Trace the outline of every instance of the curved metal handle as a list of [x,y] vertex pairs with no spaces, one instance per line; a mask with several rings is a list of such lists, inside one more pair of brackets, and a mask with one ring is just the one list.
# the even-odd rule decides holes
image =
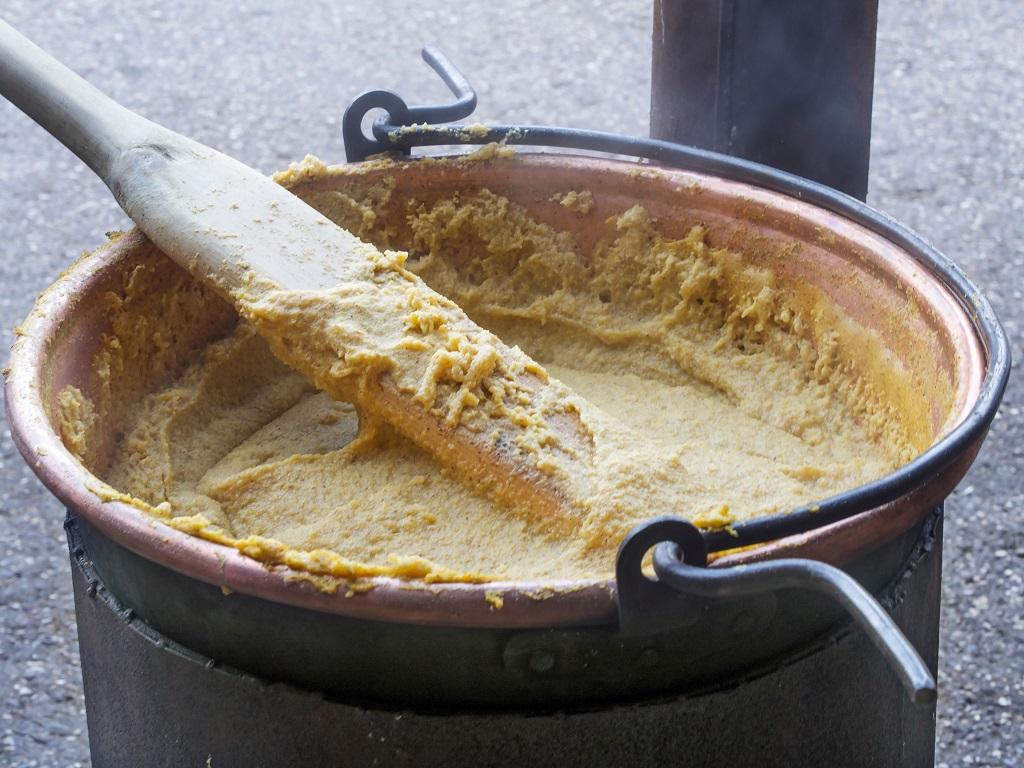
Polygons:
[[[391,139],[391,133],[403,127],[422,123],[431,125],[459,120],[472,114],[477,104],[477,95],[467,79],[439,49],[429,46],[422,49],[422,58],[442,79],[457,99],[449,104],[410,106],[399,96],[392,91],[382,90],[367,91],[357,96],[346,110],[341,124],[347,159],[351,162],[361,161],[370,155],[389,150],[399,150],[409,154],[409,149],[396,146]],[[372,128],[375,139],[363,134],[362,121],[366,114],[373,109],[382,109],[386,114],[375,120]]]
[[[477,103],[477,94],[465,76],[439,48],[428,46],[422,49],[421,54],[423,59],[441,78],[456,97],[456,101],[447,104],[414,106],[408,108],[408,114],[414,124],[421,122],[431,124],[450,122],[467,117],[475,110]],[[383,119],[376,122],[384,125]]]
[[658,580],[682,594],[709,600],[734,598],[755,595],[786,588],[808,589],[826,594],[843,606],[889,662],[913,701],[920,704],[933,704],[937,697],[936,682],[930,670],[890,616],[858,582],[841,570],[827,564],[807,559],[783,559],[719,569],[701,567],[703,563],[687,564],[680,542],[663,540],[654,550],[654,567]]

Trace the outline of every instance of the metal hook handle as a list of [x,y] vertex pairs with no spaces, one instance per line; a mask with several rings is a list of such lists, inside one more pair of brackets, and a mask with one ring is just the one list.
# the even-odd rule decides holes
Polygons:
[[[852,616],[891,665],[912,700],[920,704],[933,704],[937,697],[936,682],[930,670],[893,620],[870,594],[849,575],[837,568],[817,561],[802,559],[783,559],[719,569],[705,568],[706,558],[700,532],[688,522],[670,518],[661,518],[642,525],[631,533],[621,548],[618,578],[620,584],[629,583],[634,597],[637,588],[650,591],[649,599],[661,584],[671,587],[675,592],[700,602],[752,596],[787,588],[809,589],[831,596]],[[653,560],[658,582],[653,582],[639,571],[640,559],[656,543]],[[631,578],[621,571],[630,566],[636,569]],[[638,604],[651,610],[651,603],[642,598]],[[620,617],[629,620],[629,615],[622,616],[622,596],[620,590]],[[683,623],[695,621],[693,616],[683,617]]]
[[[477,106],[477,95],[467,79],[439,49],[429,46],[421,50],[422,58],[442,79],[457,99],[449,104],[410,106],[399,96],[392,91],[382,90],[367,91],[357,96],[346,110],[341,124],[347,160],[358,163],[370,155],[394,149],[409,155],[410,147],[395,146],[392,134],[399,129],[419,123],[432,124],[451,122],[469,116]],[[374,121],[372,140],[363,133],[362,122],[366,114],[373,109],[382,109],[387,113]]]

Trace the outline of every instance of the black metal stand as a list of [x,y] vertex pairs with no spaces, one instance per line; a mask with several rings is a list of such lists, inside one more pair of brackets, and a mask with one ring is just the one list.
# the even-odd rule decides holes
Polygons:
[[772,166],[834,187],[862,200],[867,196],[877,12],[876,0],[655,0],[653,39],[651,121],[651,137],[709,149]]
[[[799,768],[926,767],[934,765],[934,709],[913,705],[883,658],[875,652],[865,634],[848,625],[761,668],[685,695],[577,710],[435,711],[368,708],[226,668],[154,631],[121,604],[99,580],[72,518],[68,530],[93,767],[100,768],[205,766],[386,766],[685,766],[724,765]],[[910,560],[879,597],[934,672],[937,660],[942,521],[927,520]]]

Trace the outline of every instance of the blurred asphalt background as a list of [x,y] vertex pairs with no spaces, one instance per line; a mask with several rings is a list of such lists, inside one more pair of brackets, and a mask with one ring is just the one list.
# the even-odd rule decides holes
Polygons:
[[[419,59],[419,46],[436,42],[463,68],[480,92],[479,120],[559,124],[647,135],[652,4],[647,0],[510,0],[497,4],[438,2],[200,2],[5,0],[0,16],[127,106],[270,173],[311,152],[330,162],[344,160],[339,123],[344,106],[360,91],[374,87],[394,88],[412,102],[444,100],[446,90]],[[991,298],[1011,338],[1015,360],[1022,361],[1021,333],[1024,282],[1024,45],[1024,4],[1017,0],[882,0],[876,75],[873,150],[869,202],[910,225],[958,262]],[[1024,419],[1021,415],[1023,378],[1017,375],[1011,385],[986,447],[947,507],[938,757],[938,765],[1024,766],[1024,534],[1018,517],[1024,509]],[[4,428],[0,449],[0,764],[15,766],[85,766],[89,760],[62,510],[26,468]],[[0,107],[0,323],[5,348],[38,293],[80,252],[102,243],[105,231],[128,226],[105,187],[74,157],[4,101]]]

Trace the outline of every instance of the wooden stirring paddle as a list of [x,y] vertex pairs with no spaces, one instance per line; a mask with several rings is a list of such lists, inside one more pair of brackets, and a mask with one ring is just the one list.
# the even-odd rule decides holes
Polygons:
[[279,357],[331,393],[355,402],[365,418],[382,420],[433,455],[444,468],[475,489],[517,510],[534,524],[556,533],[578,528],[585,513],[578,502],[587,495],[587,475],[573,470],[593,457],[592,427],[581,414],[588,406],[517,348],[510,348],[469,319],[463,311],[403,268],[401,254],[384,254],[352,235],[258,172],[225,155],[156,124],[120,106],[0,20],[0,92],[77,155],[105,182],[125,212],[164,253],[234,303],[268,340]]

